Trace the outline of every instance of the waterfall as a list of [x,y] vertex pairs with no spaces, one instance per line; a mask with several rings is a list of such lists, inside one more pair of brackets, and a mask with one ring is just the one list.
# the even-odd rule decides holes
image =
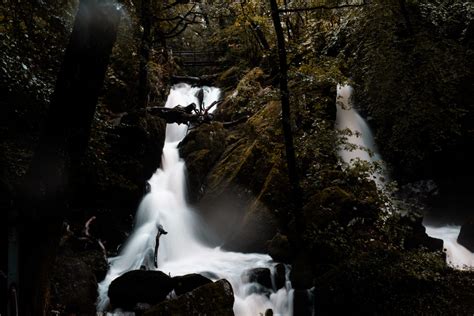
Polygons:
[[463,246],[458,243],[457,240],[461,227],[459,226],[450,225],[437,227],[428,225],[424,223],[426,229],[426,233],[430,236],[434,238],[443,239],[443,247],[446,253],[446,258],[448,265],[454,268],[462,270],[469,269],[474,267],[474,253],[471,252]]
[[[337,90],[337,107],[336,128],[340,130],[349,129],[353,132],[347,138],[347,142],[356,146],[355,150],[350,150],[343,148],[339,151],[339,155],[345,163],[350,164],[356,159],[364,160],[370,162],[377,162],[382,166],[381,171],[376,172],[374,175],[378,188],[383,188],[383,179],[387,179],[385,165],[377,149],[372,132],[366,122],[352,106],[351,97],[354,89],[348,85],[338,85]],[[457,238],[460,231],[460,226],[447,225],[438,227],[429,225],[424,221],[426,232],[430,237],[442,239],[446,253],[447,263],[452,267],[458,269],[468,269],[474,267],[474,254],[457,242]]]
[[339,154],[343,161],[349,165],[354,163],[358,159],[369,162],[379,164],[381,170],[375,172],[374,177],[378,187],[382,188],[387,175],[385,165],[379,153],[371,130],[367,123],[352,105],[351,98],[354,89],[348,85],[337,85],[337,101],[336,128],[342,131],[348,129],[352,132],[347,138],[347,143],[353,145],[355,148],[348,149],[343,147],[339,150]]
[[[186,203],[185,188],[185,163],[179,156],[178,145],[187,133],[187,125],[167,124],[166,139],[163,151],[162,166],[149,180],[151,190],[143,199],[137,211],[135,227],[119,256],[109,259],[110,266],[106,277],[99,285],[98,311],[104,311],[108,308],[109,300],[107,295],[108,287],[113,280],[127,271],[138,269],[144,264],[149,270],[156,269],[150,259],[153,255],[158,223],[169,233],[161,237],[158,253],[158,269],[172,276],[177,276],[193,273],[200,273],[214,280],[225,278],[230,282],[233,288],[235,297],[234,314],[243,316],[264,314],[267,309],[272,309],[275,315],[292,315],[292,302],[293,292],[290,282],[286,282],[286,286],[267,295],[259,290],[260,286],[242,279],[244,272],[250,269],[262,267],[269,268],[273,274],[275,264],[270,256],[262,254],[247,254],[223,251],[219,247],[213,248],[201,242],[196,231],[200,222],[198,216]],[[170,107],[198,102],[196,95],[200,88],[181,83],[172,87],[165,106]],[[220,98],[220,89],[203,86],[204,98],[204,106],[208,106]]]

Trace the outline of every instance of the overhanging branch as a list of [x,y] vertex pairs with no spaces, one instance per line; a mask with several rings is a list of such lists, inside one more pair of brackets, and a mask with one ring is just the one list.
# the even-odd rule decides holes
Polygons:
[[331,6],[327,5],[321,5],[309,7],[299,8],[291,8],[279,9],[278,12],[281,13],[288,13],[297,12],[312,11],[320,9],[330,10],[333,9],[339,9],[353,7],[359,7],[367,5],[365,0],[361,3],[357,4],[343,4]]

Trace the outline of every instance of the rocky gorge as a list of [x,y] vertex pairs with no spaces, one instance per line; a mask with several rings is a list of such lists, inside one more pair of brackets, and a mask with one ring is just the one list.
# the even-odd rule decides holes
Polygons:
[[[242,6],[221,1],[184,2],[173,7],[149,7],[152,16],[165,20],[193,9],[210,18],[210,22],[193,26],[164,45],[157,39],[167,29],[163,24],[155,25],[153,44],[147,64],[147,107],[163,106],[172,87],[172,76],[198,77],[215,73],[212,84],[223,91],[222,102],[213,113],[213,122],[192,126],[177,147],[187,167],[187,201],[203,220],[203,239],[211,246],[234,252],[268,254],[277,265],[274,270],[248,271],[246,276],[261,292],[279,290],[286,281],[284,263],[292,267],[288,277],[294,291],[292,315],[331,314],[437,314],[468,315],[474,312],[474,272],[457,270],[447,265],[442,241],[427,236],[422,219],[447,217],[461,227],[458,241],[473,252],[472,216],[469,201],[472,172],[468,151],[473,139],[469,123],[472,112],[472,6],[463,1],[440,1],[374,2],[361,7],[308,11],[306,16],[282,12],[287,31],[291,120],[301,191],[302,209],[295,209],[290,192],[281,117],[276,46],[266,4],[250,1]],[[40,309],[43,315],[95,315],[99,284],[109,270],[108,258],[119,255],[136,225],[135,210],[150,188],[147,182],[161,165],[167,121],[142,109],[139,92],[141,47],[146,23],[140,11],[147,1],[123,2],[124,12],[92,121],[86,150],[69,175],[67,203],[61,204],[61,216],[40,213],[21,188],[38,145],[50,105],[55,80],[79,1],[66,1],[62,4],[26,4],[10,7],[2,3],[2,95],[0,115],[1,145],[0,204],[4,214],[2,248],[9,251],[0,268],[9,279],[2,280],[2,315],[11,301],[11,276],[26,296],[20,296],[20,314],[36,315],[23,307],[39,298],[25,287],[38,259],[54,268],[37,278],[44,298]],[[112,305],[144,315],[234,315],[235,292],[228,280],[212,281],[213,275],[170,276],[162,272],[135,269],[114,280],[108,292]],[[351,166],[343,165],[337,153],[350,131],[335,130],[337,84],[352,83],[355,91],[354,102],[371,125],[382,153],[397,183],[387,184],[387,190],[380,190],[370,176],[376,167],[362,161]],[[215,65],[191,66],[172,51],[200,50],[209,45],[224,49]],[[38,257],[33,250],[37,247],[34,236],[51,235],[48,256]],[[18,260],[19,275],[12,272],[12,257]],[[16,237],[21,247],[15,251]],[[192,42],[198,32],[201,40]],[[289,8],[300,5],[290,1]],[[49,43],[43,52],[41,43]],[[305,224],[297,228],[297,220]]]

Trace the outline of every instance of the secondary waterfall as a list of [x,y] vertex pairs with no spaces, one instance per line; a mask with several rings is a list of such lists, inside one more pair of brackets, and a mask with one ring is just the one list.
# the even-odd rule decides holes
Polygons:
[[454,268],[462,270],[469,269],[474,267],[474,253],[471,252],[463,246],[458,243],[457,240],[461,227],[459,226],[450,225],[438,227],[428,225],[424,223],[425,229],[426,227],[426,232],[429,236],[443,240],[443,246],[445,250],[446,254],[446,258],[448,265]]
[[354,89],[348,85],[337,85],[337,103],[336,128],[341,131],[348,129],[352,132],[347,138],[347,143],[355,146],[350,149],[342,148],[339,150],[339,154],[343,161],[348,164],[352,164],[356,158],[369,162],[375,162],[380,165],[381,170],[374,173],[375,180],[379,188],[382,187],[386,177],[386,173],[385,166],[376,146],[373,135],[366,121],[363,119],[352,105],[351,98]]
[[[356,158],[370,162],[378,162],[382,166],[381,171],[375,173],[375,179],[379,189],[383,186],[382,181],[386,176],[385,166],[376,146],[371,130],[366,122],[353,107],[350,99],[353,92],[353,88],[347,85],[338,85],[337,90],[337,109],[336,128],[340,130],[349,129],[353,132],[347,138],[347,142],[356,146],[353,150],[343,148],[338,152],[344,162],[351,164]],[[429,236],[443,240],[448,265],[457,269],[466,269],[474,267],[474,254],[464,247],[456,242],[460,231],[460,226],[449,225],[437,227],[423,223]]]
[[[109,259],[110,267],[105,279],[99,284],[99,298],[97,306],[98,311],[104,311],[108,309],[109,300],[107,295],[108,287],[113,280],[127,271],[138,269],[144,264],[149,270],[155,269],[149,255],[154,252],[157,224],[161,224],[169,234],[161,236],[158,254],[158,264],[159,270],[171,275],[176,276],[192,273],[200,273],[214,280],[225,278],[232,284],[235,298],[234,311],[236,315],[255,315],[264,314],[267,309],[272,309],[275,315],[292,315],[293,290],[287,276],[286,286],[267,295],[259,291],[259,285],[245,281],[242,277],[243,273],[252,268],[265,267],[270,269],[273,274],[275,264],[270,256],[262,254],[247,254],[223,251],[219,248],[212,248],[202,243],[197,236],[196,229],[200,222],[198,216],[187,204],[185,198],[185,162],[180,158],[177,146],[187,133],[187,125],[168,124],[166,131],[166,141],[163,151],[162,166],[149,180],[151,190],[143,199],[137,212],[135,227],[119,256]],[[199,104],[196,95],[201,88],[190,86],[186,84],[179,84],[172,87],[165,106],[172,107],[179,105],[185,106],[192,103]],[[205,106],[209,106],[220,98],[220,90],[216,88],[203,87],[204,97],[203,101]]]

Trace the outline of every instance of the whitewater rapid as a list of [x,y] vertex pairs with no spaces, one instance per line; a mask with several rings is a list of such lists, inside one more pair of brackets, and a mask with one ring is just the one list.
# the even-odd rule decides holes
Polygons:
[[440,226],[431,226],[424,223],[425,228],[428,235],[434,238],[442,239],[448,265],[456,269],[463,270],[474,269],[474,253],[471,252],[466,248],[458,243],[457,240],[460,232],[461,226],[454,225]]
[[[270,256],[262,254],[247,254],[223,251],[219,248],[213,248],[201,242],[196,231],[201,222],[198,216],[186,203],[185,180],[185,163],[179,156],[178,145],[187,133],[187,125],[167,124],[166,139],[163,151],[162,164],[149,181],[151,190],[143,199],[137,211],[134,231],[128,239],[119,256],[109,259],[109,270],[105,278],[99,285],[98,311],[107,311],[109,303],[107,293],[110,282],[127,271],[138,269],[143,265],[149,270],[156,270],[150,257],[153,254],[157,230],[156,225],[161,224],[168,233],[160,238],[158,254],[158,269],[173,277],[193,273],[200,273],[214,280],[227,279],[233,287],[235,299],[234,306],[235,315],[246,316],[264,314],[267,309],[272,309],[275,315],[292,316],[293,291],[288,280],[288,267],[286,286],[278,290],[274,289],[267,296],[258,284],[246,282],[242,276],[249,269],[264,267],[269,268],[274,276],[275,265]],[[165,106],[170,108],[178,105],[185,106],[192,103],[198,104],[197,94],[200,88],[181,83],[172,87]],[[204,105],[208,106],[220,98],[220,90],[212,87],[202,87],[204,94]]]

